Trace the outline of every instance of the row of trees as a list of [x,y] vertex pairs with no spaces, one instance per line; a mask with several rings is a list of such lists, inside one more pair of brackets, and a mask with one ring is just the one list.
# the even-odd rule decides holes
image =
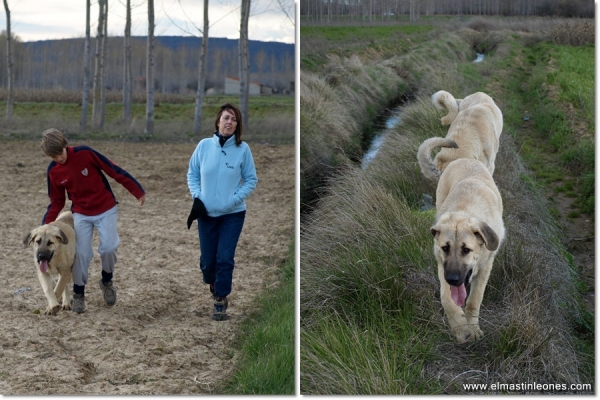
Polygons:
[[[79,131],[85,131],[87,124],[88,93],[92,93],[92,128],[102,130],[104,122],[106,91],[108,87],[107,80],[107,58],[108,52],[107,40],[108,0],[98,0],[99,10],[92,72],[91,61],[92,42],[90,31],[90,0],[86,0],[86,31],[83,57],[73,60],[72,64],[78,66],[79,71],[84,70],[81,85],[82,92],[82,112]],[[131,118],[131,101],[134,88],[134,61],[131,37],[131,0],[126,0],[126,21],[124,33],[124,42],[121,48],[122,54],[122,63],[123,119],[128,122]],[[249,58],[248,23],[251,0],[242,0],[242,16],[240,24],[239,54],[240,98],[240,107],[244,116],[244,122],[248,127]],[[197,82],[194,133],[199,134],[203,99],[206,80],[206,63],[208,44],[208,0],[204,0],[204,24],[202,44],[197,59]],[[8,0],[3,0],[7,20],[6,43],[6,78],[8,95],[7,120],[12,117],[15,75],[13,47]],[[145,71],[144,77],[147,82],[155,82],[154,7],[154,0],[148,0],[148,32],[146,42]],[[152,134],[154,127],[154,84],[146,84],[146,115],[145,134]],[[58,51],[48,56],[55,59],[66,55]],[[24,72],[26,67],[22,64],[20,73]],[[81,55],[80,51],[71,53]],[[81,75],[77,73],[71,76]]]
[[[84,39],[68,39],[48,41],[41,43],[24,43],[13,35],[14,87],[18,89],[56,89],[79,90],[83,83],[81,60]],[[164,44],[157,38],[154,51],[155,74],[154,89],[163,93],[188,93],[196,91],[198,84],[199,45],[192,47],[185,45],[175,48]],[[132,61],[130,66],[131,84],[135,93],[146,89],[146,39],[138,37],[127,38],[119,37],[107,37],[105,48],[106,87],[110,90],[121,90],[128,83],[123,72],[124,60],[130,57]],[[257,44],[255,49],[251,43],[251,80],[260,82],[281,91],[289,88],[289,82],[294,78],[294,64],[293,51],[278,52],[276,48],[272,50],[269,45]],[[218,42],[231,40],[212,38],[209,50],[208,40],[196,39],[196,44],[206,45],[206,55],[205,88],[219,92],[223,89],[225,76],[237,77],[239,70],[239,51],[237,47],[219,46]],[[0,87],[7,88],[7,57],[0,57]],[[1,32],[0,37],[0,54],[6,54],[6,32]],[[95,38],[90,39],[90,48],[96,49]],[[129,55],[123,49],[124,43],[127,50]]]
[[396,21],[407,14],[412,22],[418,20],[420,15],[432,15],[436,14],[453,15],[522,16],[552,16],[594,18],[594,3],[590,0],[302,0],[300,4],[300,13],[303,20],[318,23],[330,23],[336,21],[351,22]]

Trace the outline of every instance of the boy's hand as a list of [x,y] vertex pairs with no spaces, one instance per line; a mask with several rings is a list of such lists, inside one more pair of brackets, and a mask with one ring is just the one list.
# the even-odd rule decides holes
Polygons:
[[144,206],[143,205],[145,201],[145,194],[141,196],[138,200],[140,206]]
[[207,215],[207,211],[204,204],[203,203],[200,199],[194,197],[194,201],[192,209],[189,215],[187,220],[187,224],[188,230],[189,230],[194,220],[198,219],[199,218],[204,219]]

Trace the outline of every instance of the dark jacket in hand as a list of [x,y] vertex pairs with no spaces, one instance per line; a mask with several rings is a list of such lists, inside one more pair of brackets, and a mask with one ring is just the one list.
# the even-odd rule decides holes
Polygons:
[[187,223],[188,229],[189,230],[194,220],[199,219],[197,218],[203,219],[207,217],[207,211],[205,207],[203,202],[199,199],[194,197],[194,201],[192,209],[188,217]]

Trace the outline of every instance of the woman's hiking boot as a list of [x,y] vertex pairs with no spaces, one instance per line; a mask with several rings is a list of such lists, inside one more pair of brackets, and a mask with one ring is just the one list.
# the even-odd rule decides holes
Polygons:
[[213,320],[218,321],[222,321],[227,319],[227,316],[226,311],[228,306],[228,302],[227,297],[215,297],[215,299],[213,311]]

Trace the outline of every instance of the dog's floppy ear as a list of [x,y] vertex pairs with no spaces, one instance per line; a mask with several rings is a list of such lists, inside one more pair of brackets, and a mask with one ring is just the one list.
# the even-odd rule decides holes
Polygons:
[[28,247],[30,245],[34,238],[35,237],[31,235],[31,232],[24,237],[23,241],[24,247]]
[[435,225],[430,228],[430,230],[431,234],[435,237],[437,237],[440,233],[440,228],[436,225]]
[[484,222],[480,222],[479,226],[473,226],[473,232],[477,238],[483,242],[488,250],[493,251],[497,250],[500,243],[498,235],[494,231],[488,224]]
[[63,231],[59,229],[60,235],[56,238],[63,244],[68,244],[69,242],[69,241],[67,237]]

